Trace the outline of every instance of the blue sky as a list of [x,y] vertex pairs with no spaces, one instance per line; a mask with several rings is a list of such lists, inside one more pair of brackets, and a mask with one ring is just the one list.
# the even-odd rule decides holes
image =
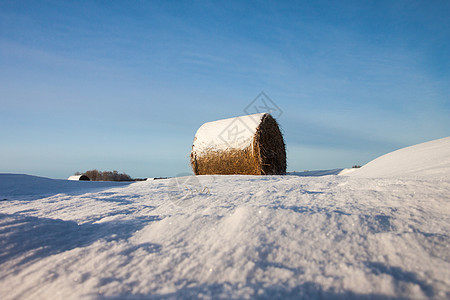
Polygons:
[[402,147],[450,135],[450,1],[297,1],[192,1],[187,2],[167,1],[0,1],[0,172],[25,173],[64,179],[74,172],[91,169],[116,170],[138,177],[170,176],[189,171],[189,153],[196,130],[205,122],[242,115],[245,107],[263,90],[284,112],[278,119],[283,130],[288,151],[288,171],[340,168],[365,163],[383,154]]

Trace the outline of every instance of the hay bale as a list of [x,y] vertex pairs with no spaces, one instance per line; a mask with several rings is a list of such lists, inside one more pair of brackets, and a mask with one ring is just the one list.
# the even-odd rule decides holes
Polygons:
[[88,176],[84,175],[73,175],[69,177],[68,180],[81,181],[90,181],[90,178]]
[[191,157],[191,165],[196,175],[215,174],[230,174],[263,175],[285,174],[286,170],[286,152],[283,137],[276,120],[269,113],[262,113],[205,123],[199,128],[195,136],[192,148]]

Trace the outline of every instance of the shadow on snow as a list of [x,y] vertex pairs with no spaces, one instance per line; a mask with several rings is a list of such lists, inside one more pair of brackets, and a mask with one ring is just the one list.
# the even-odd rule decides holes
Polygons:
[[[126,239],[132,236],[134,232],[141,229],[150,222],[159,220],[159,216],[154,216],[142,217],[131,220],[106,222],[93,224],[94,223],[86,223],[80,225],[73,221],[67,221],[56,219],[23,216],[19,214],[0,214],[0,265],[12,259],[21,258],[16,262],[16,266],[22,265],[59,253],[79,247],[86,247],[99,240],[104,240],[109,241]],[[143,245],[147,248],[156,249],[157,245]]]

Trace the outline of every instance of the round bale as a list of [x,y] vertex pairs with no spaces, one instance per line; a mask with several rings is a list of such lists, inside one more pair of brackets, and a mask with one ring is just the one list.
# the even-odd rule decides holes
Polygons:
[[90,181],[90,178],[88,176],[84,175],[73,175],[69,177],[68,180],[83,181]]
[[217,174],[271,175],[286,174],[286,153],[284,139],[277,122],[269,113],[261,113],[205,123],[198,130],[195,136],[192,148],[191,157],[191,165],[196,175]]

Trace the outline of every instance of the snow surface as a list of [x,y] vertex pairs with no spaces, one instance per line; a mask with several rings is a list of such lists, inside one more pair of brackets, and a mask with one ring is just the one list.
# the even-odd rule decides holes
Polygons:
[[[62,181],[23,175],[0,174],[0,299],[127,299],[238,298],[353,299],[431,298],[450,299],[450,204],[450,177],[447,169],[433,164],[436,168],[427,176],[419,178],[406,176],[374,178],[332,175],[322,176],[195,176],[139,182],[118,186],[94,185],[107,183]],[[433,154],[441,148],[437,145],[428,149],[430,157],[440,157]],[[445,138],[436,144],[449,142]]]
[[193,149],[197,154],[201,154],[212,149],[216,151],[218,150],[237,149],[244,149],[252,145],[253,139],[261,120],[265,113],[258,114],[255,114],[209,122],[202,125],[197,132],[194,139]]

